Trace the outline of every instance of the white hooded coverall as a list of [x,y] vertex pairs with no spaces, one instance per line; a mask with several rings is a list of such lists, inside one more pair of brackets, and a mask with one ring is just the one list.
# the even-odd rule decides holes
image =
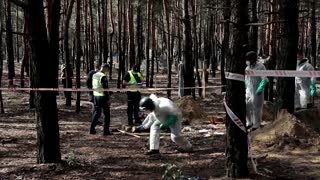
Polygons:
[[170,100],[167,98],[156,98],[158,97],[152,94],[150,97],[153,101],[155,105],[155,110],[153,111],[157,119],[151,126],[150,131],[150,150],[159,150],[160,138],[160,124],[166,121],[166,118],[170,115],[176,115],[177,119],[175,123],[169,126],[171,133],[171,140],[174,142],[183,149],[190,149],[192,146],[190,142],[182,136],[180,134],[181,128],[182,114],[178,107]]
[[[312,81],[316,80],[314,78],[306,77],[296,77],[295,80],[295,108],[307,108],[307,104],[311,103],[310,89],[311,81]],[[307,61],[301,64],[298,64],[296,70],[299,71],[313,71],[314,69],[312,65]]]
[[[246,90],[246,124],[247,126],[251,126],[252,124],[252,128],[259,128],[260,126],[262,114],[262,110],[264,101],[264,89],[260,95],[257,95],[256,92],[259,85],[262,80],[269,80],[265,77],[251,76],[245,76],[245,80],[247,85]],[[265,66],[261,63],[260,62],[256,62],[256,64],[252,65],[246,67],[246,70],[266,70]]]

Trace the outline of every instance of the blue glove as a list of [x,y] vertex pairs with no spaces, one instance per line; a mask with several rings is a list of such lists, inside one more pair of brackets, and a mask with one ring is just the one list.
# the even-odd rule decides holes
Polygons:
[[140,131],[146,130],[145,129],[143,125],[142,125],[141,125],[138,127]]
[[132,85],[134,85],[138,83],[135,81],[130,83]]

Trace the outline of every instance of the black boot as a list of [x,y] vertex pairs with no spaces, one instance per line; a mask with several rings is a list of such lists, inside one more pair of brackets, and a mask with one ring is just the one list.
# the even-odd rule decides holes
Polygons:
[[147,155],[153,155],[160,154],[159,150],[150,150],[145,153]]

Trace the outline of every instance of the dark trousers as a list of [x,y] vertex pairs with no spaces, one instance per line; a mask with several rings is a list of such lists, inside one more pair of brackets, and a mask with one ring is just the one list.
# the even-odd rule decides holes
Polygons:
[[104,134],[106,134],[110,133],[109,129],[110,123],[110,108],[108,104],[107,103],[107,98],[104,96],[94,96],[94,109],[91,126],[90,130],[91,132],[95,132],[95,128],[98,123],[98,120],[101,115],[102,110],[104,114],[105,115],[104,122]]
[[141,97],[141,93],[139,92],[129,92],[127,93],[128,97],[128,108],[127,106],[128,123],[129,125],[133,125],[133,117],[134,115],[135,123],[141,124],[141,121],[139,117],[139,104]]

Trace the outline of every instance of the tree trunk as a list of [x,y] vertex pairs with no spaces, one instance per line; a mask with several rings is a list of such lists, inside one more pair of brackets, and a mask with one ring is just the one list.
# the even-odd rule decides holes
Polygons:
[[15,73],[14,56],[13,39],[12,28],[11,8],[11,4],[10,0],[7,0],[6,3],[7,16],[6,23],[6,40],[7,52],[8,72],[8,77],[10,85],[13,85],[13,78],[15,77]]
[[154,10],[155,3],[152,3],[151,8],[151,50],[152,48],[151,55],[151,67],[150,82],[150,86],[152,89],[154,82],[154,70],[155,54],[156,48],[155,50],[156,43],[155,45],[156,40],[154,39],[156,39],[155,35],[156,21],[153,8]]
[[226,85],[225,70],[225,65],[226,59],[228,59],[229,46],[230,28],[229,22],[226,20],[229,20],[231,15],[231,1],[229,0],[225,0],[224,3],[224,7],[226,7],[224,10],[223,14],[224,22],[224,28],[222,45],[221,54],[221,60],[220,64],[221,74],[221,84],[223,85],[222,87],[222,92],[225,92],[226,90],[225,86],[224,85]]
[[[29,51],[28,38],[25,34],[23,37],[23,48],[24,52],[23,54],[21,67],[20,76],[20,80],[21,78],[20,84],[21,88],[24,88],[25,86],[25,79],[24,74],[26,71],[28,75],[29,73],[28,63],[29,61]],[[24,12],[24,25],[23,32],[26,34],[28,34],[28,31],[29,21],[26,14]]]
[[[251,26],[251,27],[250,48],[251,50],[257,52],[257,48],[258,34],[258,26]],[[252,18],[251,22],[253,23],[257,23],[258,22],[257,13],[257,0],[251,0],[251,4]]]
[[137,52],[137,61],[136,63],[140,66],[144,57],[143,52],[143,24],[142,10],[142,5],[141,1],[138,1],[137,13],[137,17],[136,24],[137,24],[136,29],[137,47],[138,47]]
[[[42,88],[54,88],[54,82],[57,78],[55,74],[48,70],[48,66],[53,65],[53,63],[47,58],[50,53],[45,22],[43,2],[41,1],[32,0],[28,2],[27,13],[29,20],[29,39],[32,55],[32,59],[31,63],[32,71],[31,75],[35,87]],[[38,163],[53,163],[61,161],[60,147],[59,142],[59,131],[57,107],[56,100],[56,96],[54,92],[36,91],[35,94],[36,114],[37,130],[37,147],[38,145],[37,160]]]
[[311,50],[312,60],[313,65],[315,68],[317,64],[316,60],[317,54],[317,39],[316,37],[317,33],[317,29],[316,12],[316,0],[313,0],[312,3],[311,21],[311,42],[312,52]]
[[130,0],[129,3],[129,11],[128,15],[129,27],[129,66],[132,67],[135,63],[135,50],[134,33],[134,24],[133,19],[134,21],[134,15],[133,10],[134,12],[133,4],[133,0]]
[[[103,0],[102,3],[103,24],[103,62],[106,63],[107,63],[108,59],[108,52],[109,54],[108,45],[108,12],[107,14],[108,5],[107,1],[105,1]],[[112,64],[109,65],[112,66]]]
[[[70,71],[70,69],[72,69],[70,61],[70,57],[69,38],[69,26],[72,13],[72,11],[75,0],[71,0],[70,4],[69,5],[65,22],[64,31],[64,42],[65,60],[65,64],[66,84],[66,88],[72,88],[72,81]],[[68,91],[66,93],[66,106],[71,107],[71,93],[72,92]]]
[[[247,164],[248,154],[247,134],[237,127],[227,114],[226,121],[227,137],[226,160],[226,171],[227,177],[234,178],[247,178],[249,173]],[[248,0],[236,0],[232,6],[235,8],[235,23],[238,25],[233,27],[233,35],[232,50],[231,57],[227,59],[227,71],[230,72],[244,75],[245,65],[245,53],[247,52],[247,48],[244,45],[248,43],[248,34],[247,36],[248,29],[246,25],[248,21]],[[227,80],[226,103],[235,114],[241,120],[244,125],[246,124],[245,113],[246,115],[245,94],[245,90],[244,83],[240,81]],[[226,11],[226,16],[228,15]]]
[[[184,87],[194,87],[194,75],[193,64],[194,66],[192,55],[192,44],[193,44],[192,40],[191,29],[191,25],[189,13],[188,9],[189,5],[189,0],[184,0],[184,10],[183,8],[184,14],[184,60]],[[184,96],[192,95],[191,94],[191,89],[185,89],[184,92]]]
[[[172,64],[171,60],[170,47],[170,24],[169,17],[168,4],[168,0],[163,0],[164,18],[165,16],[166,21],[167,35],[166,39],[167,43],[167,52],[166,56],[167,60],[167,88],[171,88],[171,77],[172,69],[171,71]],[[170,98],[171,96],[171,91],[169,90],[167,90],[167,97]]]
[[[81,85],[80,78],[80,74],[81,58],[82,54],[81,41],[81,14],[80,16],[81,8],[81,0],[77,0],[76,17],[76,33],[75,31],[76,38],[76,85],[77,89],[80,89],[80,83]],[[76,112],[79,113],[80,111],[80,92],[77,92],[76,107]]]
[[[103,22],[104,16],[100,14],[104,14],[103,13],[103,4],[102,6],[103,0],[97,0],[97,18],[98,24],[97,22],[98,30],[98,38],[97,36],[99,48],[97,48],[98,57],[98,61],[101,65],[102,63],[103,47],[104,43],[103,38],[104,37],[103,34],[104,33],[103,28],[104,24]],[[102,13],[101,12],[102,9]]]
[[146,79],[145,77],[146,81],[146,87],[149,87],[149,81],[150,83],[149,79],[150,75],[149,76],[150,72],[149,70],[150,68],[150,55],[149,57],[150,53],[149,54],[150,46],[150,42],[151,26],[151,11],[153,10],[151,10],[153,2],[153,0],[147,0],[147,31],[146,48]]
[[48,21],[47,19],[48,24],[47,27],[49,35],[49,41],[50,57],[52,64],[48,70],[50,73],[55,74],[56,79],[52,82],[54,85],[54,87],[58,88],[58,81],[57,77],[59,77],[59,73],[58,75],[59,69],[59,25],[61,15],[60,11],[61,7],[61,0],[48,0]]
[[[3,12],[2,14],[3,7],[3,3],[1,0],[0,5],[0,52],[2,52],[2,35],[3,31],[2,28],[3,30],[2,22]],[[3,66],[3,60],[2,53],[0,53],[0,87],[2,87],[2,82]],[[2,95],[2,91],[0,91],[0,114],[4,114],[4,108]]]
[[94,68],[95,54],[95,50],[94,46],[95,42],[94,42],[95,37],[94,30],[93,13],[93,5],[92,0],[89,0],[89,9],[90,25],[90,32],[89,39],[90,37],[89,44],[90,49],[89,62],[89,70],[93,70]]
[[115,32],[114,25],[113,13],[112,8],[113,10],[112,6],[112,2],[114,1],[110,0],[109,3],[110,1],[110,21],[112,30],[111,31],[110,36],[110,40],[109,44],[110,50],[109,49],[110,55],[110,66],[111,64],[110,69],[109,76],[110,80],[112,79],[113,65],[113,48],[112,43],[114,32]]
[[[271,48],[270,61],[269,61],[267,69],[274,70],[275,70],[276,66],[276,61],[278,53],[278,38],[277,38],[279,30],[278,26],[279,26],[278,24],[274,24],[272,25],[271,40]],[[268,86],[269,90],[266,92],[268,92],[268,96],[266,96],[270,102],[274,102],[274,88],[273,90],[274,82],[274,77],[268,77],[269,81]],[[272,3],[272,7],[271,7],[273,12],[277,12],[278,10],[278,2],[277,0],[273,0]],[[278,14],[273,14],[272,17],[272,21],[274,22],[278,21]]]
[[121,40],[122,24],[122,7],[121,2],[123,1],[119,0],[118,1],[118,77],[117,88],[120,88],[121,82],[121,74],[122,58],[122,51]]
[[[298,42],[299,33],[298,28],[298,16],[299,12],[298,5],[298,0],[280,0],[280,20],[285,21],[280,26],[280,30],[281,34],[280,39],[280,52],[279,57],[277,62],[277,66],[279,70],[295,70],[296,66],[296,58]],[[289,113],[294,113],[294,107],[295,79],[293,78],[278,78],[277,85],[277,93],[279,97],[279,100],[278,104],[280,109],[287,109]]]

